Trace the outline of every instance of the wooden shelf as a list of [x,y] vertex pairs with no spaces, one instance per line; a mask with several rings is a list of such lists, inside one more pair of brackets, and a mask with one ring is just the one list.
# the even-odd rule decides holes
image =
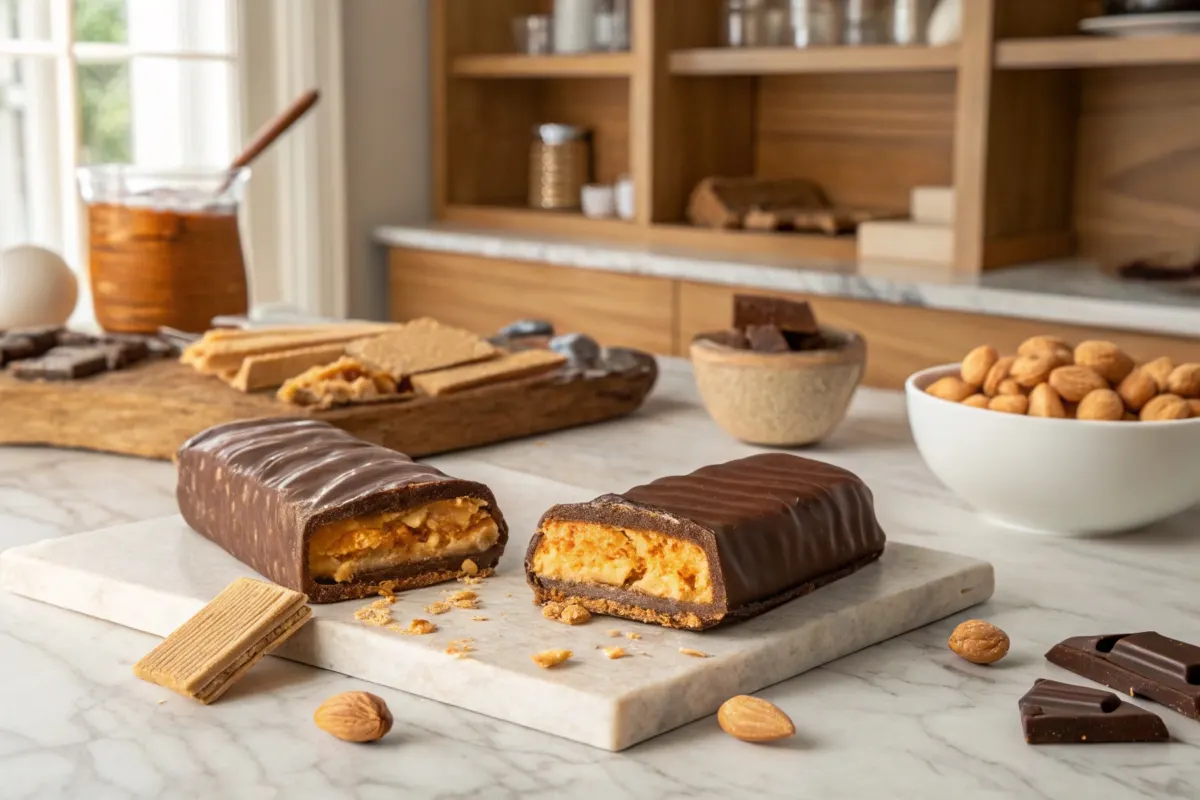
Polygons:
[[460,56],[453,61],[453,74],[458,77],[492,78],[496,79],[513,78],[549,78],[572,77],[582,78],[627,77],[633,74],[635,58],[629,53],[589,53],[591,54],[533,56],[517,54],[504,54]]
[[1077,36],[1007,39],[996,43],[996,64],[1001,69],[1062,69],[1174,64],[1200,64],[1200,35],[1118,38],[1095,36]]
[[922,71],[943,71],[957,69],[958,48],[954,46],[936,47],[879,45],[800,48],[713,48],[678,50],[670,55],[670,72],[677,75],[767,75],[772,74]]
[[627,240],[642,238],[642,229],[630,222],[618,219],[591,219],[578,212],[558,212],[506,206],[452,205],[445,208],[440,218],[445,221],[466,225],[515,231],[601,237],[606,239]]

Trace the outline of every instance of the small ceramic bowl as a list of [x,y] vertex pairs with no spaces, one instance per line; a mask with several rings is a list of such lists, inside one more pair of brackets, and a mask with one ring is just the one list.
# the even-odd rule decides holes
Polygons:
[[751,444],[788,447],[812,444],[825,438],[843,419],[853,395],[863,376],[866,359],[866,343],[859,334],[822,327],[822,334],[833,346],[827,349],[800,352],[764,353],[738,349],[719,343],[725,332],[700,334],[691,343],[690,354],[699,393],[709,413],[721,427],[733,436]]
[[1200,418],[1157,422],[1103,422],[1021,416],[965,406],[928,395],[924,390],[938,378],[960,373],[959,363],[916,372],[906,383],[908,417],[915,442],[926,464],[938,479],[982,514],[1002,524],[1030,531],[1063,535],[1105,534],[1135,529],[1176,514],[1200,502]]

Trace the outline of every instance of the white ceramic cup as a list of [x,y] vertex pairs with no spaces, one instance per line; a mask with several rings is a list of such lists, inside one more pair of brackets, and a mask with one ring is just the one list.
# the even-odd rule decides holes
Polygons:
[[589,184],[582,187],[581,194],[581,204],[583,213],[586,217],[599,219],[613,217],[616,212],[616,194],[613,186],[605,184]]
[[635,213],[635,190],[632,178],[628,176],[621,176],[616,185],[616,204],[617,214],[622,220],[630,221],[634,219]]

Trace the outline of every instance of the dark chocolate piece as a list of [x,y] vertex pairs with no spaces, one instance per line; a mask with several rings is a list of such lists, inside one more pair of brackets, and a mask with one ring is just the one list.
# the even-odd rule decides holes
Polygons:
[[10,368],[15,377],[22,380],[43,380],[56,381],[73,380],[87,377],[103,372],[107,369],[107,358],[104,352],[97,348],[56,348],[41,356],[17,361]]
[[599,364],[601,357],[601,348],[595,340],[585,334],[573,333],[555,337],[548,342],[547,346],[551,351],[556,352],[566,357],[572,366],[587,368],[595,367]]
[[10,334],[0,335],[0,366],[16,361],[37,356],[39,353],[34,341],[26,337]]
[[[537,603],[572,600],[593,611],[676,627],[702,630],[728,621],[749,618],[850,574],[877,559],[883,552],[886,537],[875,516],[871,492],[856,475],[833,465],[785,454],[769,453],[704,468],[685,476],[663,478],[620,494],[607,494],[587,503],[554,506],[544,514],[526,552],[525,570]],[[570,552],[569,562],[588,557],[587,542],[598,543],[591,557],[609,583],[562,573],[551,575],[559,542]],[[636,539],[645,541],[647,548],[632,554]],[[629,563],[629,573],[619,576],[621,563]]]
[[818,334],[819,330],[815,317],[809,303],[772,297],[739,294],[734,296],[734,327],[743,330],[755,325],[772,325],[785,333],[808,335]]
[[116,339],[98,344],[96,348],[106,356],[108,370],[119,370],[143,360],[149,356],[149,347],[145,341],[138,339]]
[[34,355],[40,355],[57,346],[59,334],[63,329],[59,326],[36,326],[9,330],[8,335],[23,337],[31,340],[37,351]]
[[1169,733],[1161,718],[1151,712],[1124,701],[1113,693],[1039,678],[1030,690],[1018,701],[1026,743],[1033,744],[1164,742],[1169,740]]
[[1154,632],[1069,638],[1051,648],[1045,657],[1048,661],[1083,677],[1129,694],[1143,696],[1194,719],[1200,720],[1200,647],[1169,638]]
[[56,338],[57,346],[64,347],[77,347],[94,345],[100,341],[99,337],[88,333],[64,329],[57,332]]
[[[362,441],[324,422],[298,419],[263,419],[220,425],[196,435],[179,450],[177,497],[181,513],[190,526],[269,579],[308,595],[313,604],[359,598],[377,593],[385,581],[400,589],[429,585],[467,574],[462,565],[470,559],[482,575],[495,568],[507,540],[507,525],[491,491],[481,483],[457,479],[391,450]],[[461,497],[480,502],[494,523],[493,539],[482,552],[433,553],[419,560],[379,567],[363,565],[362,573],[314,577],[313,534],[323,538],[335,522],[355,525],[345,539],[331,540],[340,547],[321,552],[321,556],[356,558],[380,553],[355,542],[365,537],[410,546],[414,539],[423,545],[421,522],[410,515],[438,501],[456,501]],[[383,514],[406,517],[381,523],[368,518]],[[439,531],[444,542],[452,538],[449,528]]]
[[775,325],[751,325],[746,328],[745,334],[751,350],[766,353],[790,352],[789,344],[783,333]]

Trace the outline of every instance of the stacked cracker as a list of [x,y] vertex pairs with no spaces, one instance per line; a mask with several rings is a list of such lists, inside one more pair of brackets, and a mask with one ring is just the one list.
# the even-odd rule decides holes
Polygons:
[[560,366],[565,360],[561,355],[542,350],[507,353],[469,332],[424,318],[401,324],[363,323],[247,330],[213,330],[185,349],[181,361],[202,373],[219,377],[243,393],[279,387],[278,399],[289,404],[321,408],[403,399],[416,393],[440,395],[500,381],[542,373]]

